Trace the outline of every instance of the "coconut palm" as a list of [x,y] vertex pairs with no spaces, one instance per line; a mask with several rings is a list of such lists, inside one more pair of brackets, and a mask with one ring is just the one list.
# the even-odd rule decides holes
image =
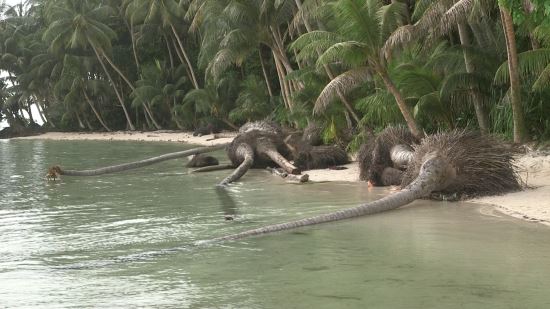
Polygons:
[[195,89],[199,89],[199,85],[194,68],[188,53],[177,29],[181,29],[181,22],[184,11],[177,1],[173,0],[126,0],[123,4],[126,17],[132,26],[141,24],[152,25],[162,28],[167,29],[169,34],[174,38],[177,43],[177,47],[176,51],[181,60],[187,67],[187,71],[189,75],[189,79],[192,83]]
[[115,13],[111,7],[86,0],[82,1],[72,0],[61,0],[50,2],[46,9],[46,16],[50,23],[42,38],[50,43],[50,49],[54,54],[61,53],[69,53],[73,50],[91,48],[112,86],[124,112],[130,130],[136,130],[125,105],[124,100],[104,61],[105,60],[119,73],[128,84],[129,82],[120,69],[118,69],[109,56],[112,47],[110,42],[116,37],[116,33],[103,21],[107,18]]
[[318,111],[324,110],[338,91],[345,93],[375,76],[381,79],[384,85],[393,96],[408,126],[415,136],[423,136],[414,118],[410,107],[389,74],[387,64],[382,49],[388,37],[395,28],[403,23],[406,11],[405,5],[399,1],[384,6],[381,0],[342,0],[328,3],[334,18],[338,21],[336,30],[332,32],[328,31],[313,31],[300,36],[291,46],[299,50],[298,59],[313,59],[317,58],[317,50],[322,49],[323,53],[317,60],[317,66],[321,67],[326,64],[337,63],[349,69],[335,78],[327,85],[317,100],[314,108]]

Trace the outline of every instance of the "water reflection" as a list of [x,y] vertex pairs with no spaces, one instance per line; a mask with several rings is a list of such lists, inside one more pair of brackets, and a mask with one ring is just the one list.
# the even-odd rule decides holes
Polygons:
[[222,208],[225,220],[230,221],[235,219],[237,214],[237,206],[229,191],[232,190],[228,187],[224,186],[216,186],[215,191],[219,199],[219,202]]

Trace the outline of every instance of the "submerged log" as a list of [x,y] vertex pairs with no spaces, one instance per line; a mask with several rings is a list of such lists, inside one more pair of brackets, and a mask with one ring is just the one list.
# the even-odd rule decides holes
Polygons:
[[196,244],[206,244],[234,240],[307,226],[368,215],[399,208],[419,198],[427,197],[433,192],[446,192],[465,193],[480,195],[497,194],[519,190],[521,187],[514,169],[514,156],[517,152],[495,138],[462,131],[455,131],[447,133],[440,133],[425,138],[420,145],[416,146],[414,158],[407,170],[407,177],[403,178],[402,190],[378,200],[355,207],[345,209],[326,214],[279,224],[270,225],[230,235],[200,242]]
[[[64,169],[59,166],[51,167],[46,178],[52,178],[55,174],[71,176],[94,176],[125,171],[143,167],[165,161],[198,154],[210,152],[222,149],[228,144],[196,148],[183,151],[175,152],[162,155],[138,161],[99,168],[98,169],[84,170],[70,170]],[[53,175],[49,174],[53,173]]]

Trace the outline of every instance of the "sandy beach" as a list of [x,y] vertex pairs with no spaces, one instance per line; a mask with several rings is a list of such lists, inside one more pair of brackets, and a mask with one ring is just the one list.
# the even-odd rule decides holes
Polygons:
[[[470,202],[494,206],[498,210],[508,215],[533,222],[545,224],[550,226],[550,154],[533,151],[517,159],[517,170],[527,188],[523,191],[497,196],[484,197],[472,200]],[[41,135],[17,138],[22,139],[63,140],[93,140],[116,141],[140,141],[163,142],[176,142],[206,146],[227,143],[231,141],[232,137],[226,137],[213,139],[213,135],[208,135],[197,137],[187,132],[164,131],[134,132],[100,132],[96,133],[62,132],[50,132]],[[345,170],[315,170],[307,171],[310,177],[310,181],[341,181],[350,182],[359,181],[358,163],[354,162],[347,165]]]

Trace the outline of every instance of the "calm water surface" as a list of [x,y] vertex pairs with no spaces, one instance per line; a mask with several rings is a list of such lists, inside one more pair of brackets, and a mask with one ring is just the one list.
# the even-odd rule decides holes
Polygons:
[[[383,214],[202,248],[189,246],[192,242],[267,224],[331,211],[381,197],[389,192],[384,189],[368,190],[365,184],[327,183],[292,185],[262,171],[252,171],[225,195],[213,188],[228,172],[188,175],[184,158],[125,173],[85,178],[64,177],[61,181],[45,182],[44,176],[48,166],[59,163],[68,168],[91,168],[134,160],[185,148],[177,144],[118,142],[0,141],[0,308],[36,307],[43,308],[82,307],[245,308],[550,308],[550,228],[522,222],[496,214],[484,215],[473,205],[417,201],[410,207]],[[225,214],[236,215],[236,221],[224,221]]]

